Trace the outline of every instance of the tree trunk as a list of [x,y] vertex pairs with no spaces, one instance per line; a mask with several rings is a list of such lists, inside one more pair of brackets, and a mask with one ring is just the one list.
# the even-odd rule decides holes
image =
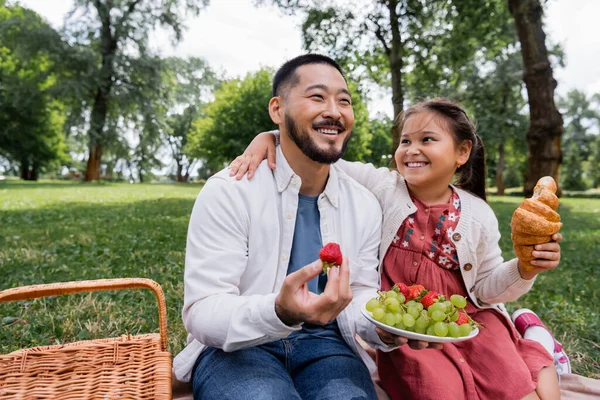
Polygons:
[[39,165],[34,161],[31,165],[27,158],[21,159],[20,168],[20,179],[27,181],[37,181],[39,176]]
[[[402,83],[403,51],[403,45],[400,33],[399,23],[397,11],[397,0],[389,0],[388,6],[390,13],[390,23],[392,34],[392,41],[388,52],[390,64],[392,84],[392,99],[394,111],[394,119],[403,111],[404,94]],[[393,156],[400,142],[400,133],[392,129],[392,154]],[[392,156],[392,168],[396,168],[395,160]]]
[[505,192],[505,188],[503,180],[503,172],[505,164],[505,159],[504,144],[501,142],[498,146],[498,160],[496,170],[496,176],[497,196],[504,196]]
[[514,18],[520,42],[525,71],[523,77],[527,89],[530,112],[530,124],[527,136],[528,148],[528,167],[525,173],[524,192],[525,196],[531,196],[534,187],[538,179],[543,176],[550,175],[559,183],[559,170],[562,159],[562,154],[560,142],[563,131],[563,120],[555,105],[554,98],[554,90],[557,83],[553,76],[552,69],[549,62],[541,18],[543,11],[539,0],[509,0],[509,8]]
[[20,178],[23,180],[29,180],[29,161],[26,159],[22,159],[20,165]]
[[179,160],[176,160],[177,170],[177,182],[184,182],[183,179],[183,166]]
[[102,24],[100,50],[102,57],[102,64],[99,74],[98,85],[95,90],[96,94],[92,108],[89,135],[90,144],[89,147],[89,156],[85,176],[85,181],[98,181],[100,178],[100,170],[102,151],[102,147],[105,143],[104,130],[108,113],[110,98],[110,94],[113,83],[114,75],[114,60],[117,49],[117,38],[114,37],[111,29],[110,10],[100,3],[97,6]]
[[102,148],[101,144],[95,144],[90,147],[88,160],[84,180],[87,182],[100,180]]

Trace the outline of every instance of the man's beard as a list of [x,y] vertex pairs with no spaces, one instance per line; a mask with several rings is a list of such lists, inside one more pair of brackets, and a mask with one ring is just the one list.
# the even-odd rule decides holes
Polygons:
[[286,114],[285,115],[285,124],[288,135],[296,145],[307,157],[316,162],[323,164],[331,164],[336,162],[342,157],[351,136],[351,131],[347,136],[344,141],[340,151],[334,148],[326,150],[319,148],[312,137],[305,131],[298,128],[293,118]]

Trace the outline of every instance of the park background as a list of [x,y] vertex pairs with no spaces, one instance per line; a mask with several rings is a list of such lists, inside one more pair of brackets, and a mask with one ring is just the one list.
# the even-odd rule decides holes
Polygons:
[[[257,132],[274,128],[266,111],[273,71],[283,62],[306,51],[322,52],[338,59],[347,73],[357,120],[346,158],[389,167],[396,142],[390,131],[392,120],[401,110],[421,99],[444,95],[461,103],[476,121],[487,150],[489,201],[498,216],[505,259],[513,257],[509,224],[512,213],[540,176],[553,175],[560,184],[563,227],[563,259],[558,269],[539,277],[532,291],[508,308],[526,306],[535,310],[566,346],[576,373],[600,379],[600,300],[598,269],[600,247],[600,37],[594,33],[600,3],[593,1],[539,0],[367,0],[357,1],[265,0],[245,1],[223,0],[29,0],[20,2],[0,0],[0,275],[0,290],[30,284],[99,278],[148,277],[161,284],[167,296],[171,353],[177,353],[186,341],[180,318],[186,229],[193,202],[206,179],[240,154]],[[110,294],[80,295],[0,306],[0,354],[31,346],[156,330],[157,316],[151,294],[122,292]]]

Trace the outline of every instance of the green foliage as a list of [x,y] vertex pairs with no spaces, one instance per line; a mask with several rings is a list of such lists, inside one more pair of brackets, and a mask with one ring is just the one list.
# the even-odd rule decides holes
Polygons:
[[562,167],[561,165],[562,172],[560,176],[560,180],[561,188],[568,190],[582,191],[587,189],[586,185],[583,179],[583,168],[582,163],[583,159],[576,143],[574,142],[569,142],[566,147],[564,153]]
[[596,188],[600,187],[600,135],[596,135],[590,146],[590,155],[589,160],[588,169],[587,173],[591,181],[592,187]]
[[17,7],[0,7],[0,76],[0,152],[15,163],[19,163],[22,177],[35,180],[40,170],[53,164],[65,160],[67,156],[63,126],[65,113],[63,104],[53,99],[51,92],[56,83],[56,75],[54,65],[57,61],[57,54],[52,52],[60,41],[57,33],[36,14],[30,10]]
[[562,137],[563,155],[563,164],[561,168],[561,185],[567,190],[584,190],[590,185],[594,187],[600,186],[600,156],[598,152],[598,148],[600,129],[600,95],[588,96],[579,90],[572,90],[564,97],[558,100],[558,106],[565,120],[565,130]]
[[392,125],[392,120],[386,116],[379,116],[379,119],[373,119],[368,122],[369,130],[372,136],[369,146],[370,153],[366,156],[365,156],[363,161],[370,163],[377,167],[389,167],[393,156],[390,152],[392,145],[392,139],[390,133]]
[[[227,163],[242,153],[254,137],[259,133],[277,128],[270,118],[268,111],[268,105],[272,95],[272,81],[273,71],[269,69],[262,69],[256,72],[248,74],[244,79],[237,79],[223,83],[219,89],[214,92],[215,100],[206,106],[201,117],[193,123],[193,131],[188,136],[188,142],[183,151],[191,157],[202,159],[204,164],[203,173],[208,176],[222,168]],[[368,119],[368,111],[355,84],[351,80],[348,84],[351,92],[355,119],[352,137],[346,150],[344,159],[363,161],[370,153],[369,145],[372,137],[370,123]]]
[[[187,225],[194,200],[201,187],[193,185],[139,185],[117,184],[84,185],[76,183],[33,184],[0,182],[0,276],[0,290],[25,285],[63,281],[123,277],[147,277],[155,280],[163,287],[167,300],[170,351],[176,355],[185,345],[186,333],[181,320],[181,309],[183,302],[183,270]],[[559,211],[564,222],[561,265],[555,270],[539,276],[532,290],[517,302],[508,306],[512,309],[525,306],[533,309],[552,330],[571,356],[575,373],[600,379],[599,322],[600,300],[597,249],[600,242],[600,199],[562,199]],[[0,305],[0,353],[6,353],[20,348],[125,334],[156,332],[159,326],[153,295],[140,290],[68,296]],[[502,237],[501,246],[506,258],[513,256],[510,234],[510,220],[512,213],[522,200],[517,197],[492,197],[490,203],[498,216]]]
[[186,154],[202,159],[213,173],[221,169],[226,163],[242,153],[245,148],[258,133],[276,128],[271,119],[268,112],[268,105],[271,98],[271,81],[273,72],[265,68],[254,73],[250,73],[243,79],[237,79],[226,82],[214,93],[214,101],[208,104],[205,110],[205,115],[193,123],[193,131],[188,136]]

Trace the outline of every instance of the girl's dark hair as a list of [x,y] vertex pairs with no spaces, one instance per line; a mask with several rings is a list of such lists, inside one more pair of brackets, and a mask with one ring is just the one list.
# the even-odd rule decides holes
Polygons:
[[457,170],[458,177],[455,185],[476,195],[486,201],[486,180],[485,151],[481,138],[477,135],[475,124],[471,121],[462,107],[456,103],[444,98],[436,98],[415,104],[403,112],[395,119],[393,129],[396,133],[401,134],[403,126],[407,119],[421,112],[426,111],[433,113],[442,118],[447,125],[454,138],[456,145],[460,145],[463,141],[468,140],[472,142],[472,149],[468,161]]

